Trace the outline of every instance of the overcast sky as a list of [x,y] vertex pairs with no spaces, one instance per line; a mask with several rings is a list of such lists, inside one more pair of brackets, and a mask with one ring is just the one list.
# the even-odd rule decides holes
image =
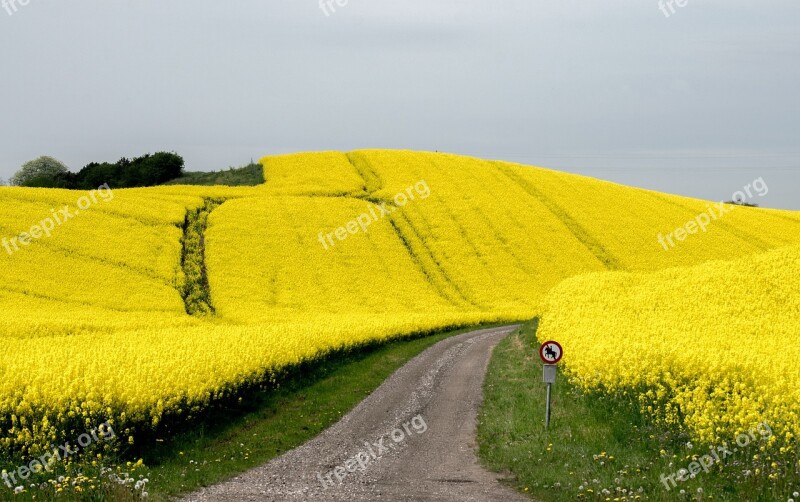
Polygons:
[[238,0],[232,3],[206,0],[18,0],[0,11],[0,177],[8,178],[23,162],[44,154],[58,157],[76,171],[89,161],[110,161],[163,149],[182,153],[190,170],[212,170],[242,164],[266,154],[329,149],[390,148],[445,151],[551,167],[633,185],[721,201],[761,176],[771,191],[756,204],[800,210],[800,1],[689,0],[686,6],[660,9],[658,0],[481,0],[350,0],[321,9],[319,0]]

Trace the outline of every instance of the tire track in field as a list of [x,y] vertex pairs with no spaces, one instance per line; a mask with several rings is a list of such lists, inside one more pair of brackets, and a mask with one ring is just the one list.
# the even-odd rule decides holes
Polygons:
[[625,270],[620,260],[566,211],[563,207],[547,196],[530,182],[510,171],[512,170],[500,167],[500,171],[529,194],[539,200],[557,219],[561,221],[568,230],[583,245],[609,270]]

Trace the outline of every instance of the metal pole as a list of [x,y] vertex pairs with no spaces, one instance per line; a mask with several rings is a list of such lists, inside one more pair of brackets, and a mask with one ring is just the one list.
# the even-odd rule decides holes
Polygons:
[[551,412],[551,385],[553,385],[549,383],[547,384],[546,407],[546,429],[549,429],[550,420]]

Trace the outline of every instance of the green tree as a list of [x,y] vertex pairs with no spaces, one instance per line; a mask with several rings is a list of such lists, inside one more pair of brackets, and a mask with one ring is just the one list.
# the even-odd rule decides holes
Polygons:
[[74,177],[73,186],[80,189],[91,189],[107,182],[112,188],[140,187],[158,185],[179,177],[183,174],[184,160],[178,154],[166,152],[159,152],[129,159],[124,157],[114,164],[106,163],[90,163],[80,170]]
[[64,187],[70,174],[68,168],[62,162],[52,157],[46,156],[42,156],[34,160],[25,163],[17,173],[10,179],[10,183],[17,186],[36,187]]

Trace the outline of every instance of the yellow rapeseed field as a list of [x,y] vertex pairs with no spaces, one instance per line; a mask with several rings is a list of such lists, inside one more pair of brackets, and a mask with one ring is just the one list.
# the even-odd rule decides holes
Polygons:
[[626,396],[638,401],[643,412],[670,426],[683,427],[694,437],[707,444],[720,444],[766,421],[775,433],[774,446],[785,454],[795,449],[800,427],[800,337],[800,247],[793,246],[729,262],[715,261],[693,267],[671,269],[653,273],[601,273],[567,279],[551,292],[539,334],[540,340],[557,339],[565,346],[565,363],[572,381],[587,391]]
[[[769,250],[800,244],[800,218],[792,212],[739,208],[707,230],[666,251],[656,236],[682,226],[710,203],[651,192],[549,170],[443,154],[373,150],[348,153],[328,152],[263,158],[266,183],[258,187],[164,187],[96,192],[93,201],[86,192],[0,187],[0,340],[5,348],[0,356],[0,453],[38,454],[49,444],[67,440],[108,419],[128,442],[200,416],[208,406],[279,378],[288,367],[368,343],[458,326],[528,319],[543,312],[548,292],[567,278],[613,270],[647,272],[723,259],[775,257]],[[202,315],[190,315],[186,289],[199,277],[207,278],[208,304]],[[41,223],[65,208],[74,214],[41,236]],[[702,413],[688,415],[691,428],[703,437],[709,430]],[[571,343],[574,339],[565,320],[547,330]],[[713,354],[704,369],[710,376],[729,356]],[[185,231],[205,222],[203,239],[187,239]],[[754,278],[748,291],[757,299],[768,285]],[[715,323],[739,303],[716,304]],[[619,326],[635,326],[641,316],[616,315]],[[210,207],[208,219],[188,220]],[[200,259],[204,268],[185,272]],[[608,293],[603,289],[593,292],[599,299]],[[784,320],[787,331],[798,320]],[[641,336],[646,339],[649,325],[643,324]],[[798,417],[784,414],[787,424]],[[724,423],[735,428],[737,418]],[[776,350],[766,343],[759,350]]]

